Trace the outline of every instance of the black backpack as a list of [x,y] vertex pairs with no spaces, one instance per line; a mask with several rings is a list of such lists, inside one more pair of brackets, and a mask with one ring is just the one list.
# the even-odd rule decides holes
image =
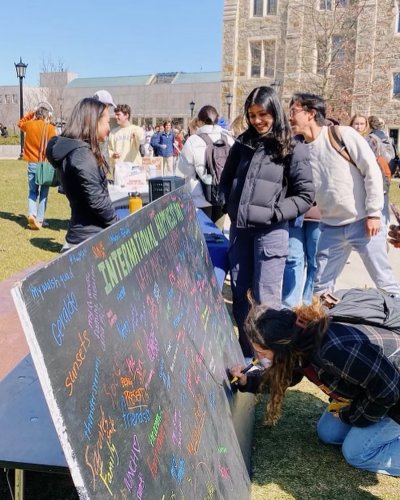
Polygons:
[[351,288],[351,289],[335,291],[335,295],[328,293],[321,295],[321,300],[323,305],[328,308],[328,314],[332,321],[345,323],[369,325],[384,328],[396,333],[400,334],[400,298],[393,297],[380,290],[372,288],[363,289],[361,288]]
[[205,158],[205,167],[206,173],[202,176],[197,175],[202,187],[205,199],[212,205],[219,205],[218,198],[219,183],[221,176],[230,148],[226,134],[221,134],[221,138],[214,142],[211,139],[208,134],[202,133],[197,135],[206,143]]

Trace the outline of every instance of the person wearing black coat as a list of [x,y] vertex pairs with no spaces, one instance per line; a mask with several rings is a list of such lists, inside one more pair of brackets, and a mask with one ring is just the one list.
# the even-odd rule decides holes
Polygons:
[[109,113],[108,106],[93,98],[86,98],[77,103],[73,110],[62,134],[50,140],[47,147],[47,157],[49,161],[55,168],[60,170],[62,186],[71,206],[71,216],[65,242],[62,252],[78,244],[118,221],[108,191],[108,183],[107,178],[108,166],[100,151],[100,143],[104,142],[109,132]]
[[281,304],[283,274],[288,250],[288,221],[304,213],[311,207],[315,196],[311,169],[306,148],[301,143],[293,144],[289,124],[277,95],[271,87],[258,87],[253,90],[247,98],[245,104],[245,118],[249,128],[237,140],[231,149],[221,176],[220,187],[221,203],[231,219],[230,234],[230,247],[228,253],[233,301],[233,312],[239,331],[239,341],[245,357],[253,357],[252,348],[243,329],[244,322],[250,308],[247,296],[249,289],[256,303],[264,303],[279,309]]

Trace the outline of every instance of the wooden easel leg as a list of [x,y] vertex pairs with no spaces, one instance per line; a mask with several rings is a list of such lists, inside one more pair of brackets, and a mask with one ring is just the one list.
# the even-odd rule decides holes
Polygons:
[[15,489],[14,487],[15,497],[14,495],[15,500],[23,500],[24,496],[24,470],[20,469],[15,469]]

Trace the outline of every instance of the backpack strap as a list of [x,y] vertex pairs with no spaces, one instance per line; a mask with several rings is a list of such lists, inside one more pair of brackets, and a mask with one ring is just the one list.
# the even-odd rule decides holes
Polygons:
[[352,159],[341,136],[340,130],[338,125],[332,125],[328,127],[328,135],[331,146],[345,159],[352,164],[356,166],[355,162]]
[[206,144],[208,146],[212,144],[213,144],[213,142],[209,136],[209,135],[205,133],[200,133],[202,134],[197,134]]

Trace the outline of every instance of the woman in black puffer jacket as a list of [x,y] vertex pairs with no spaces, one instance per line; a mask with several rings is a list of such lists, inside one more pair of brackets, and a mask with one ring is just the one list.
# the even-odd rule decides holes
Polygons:
[[108,165],[101,152],[100,144],[106,140],[109,133],[109,111],[107,105],[93,98],[85,98],[76,104],[61,136],[55,137],[49,141],[47,149],[47,158],[54,167],[60,170],[62,186],[71,206],[71,217],[66,237],[66,242],[62,250],[67,250],[94,235],[118,220],[108,192],[108,183],[106,175],[108,171]]
[[258,87],[253,90],[247,98],[245,104],[245,118],[249,129],[239,137],[231,149],[223,171],[220,184],[221,200],[231,220],[229,259],[233,300],[233,313],[239,329],[239,340],[245,357],[253,357],[252,349],[242,326],[250,309],[246,293],[250,290],[256,302],[266,304],[277,309],[281,308],[282,282],[285,263],[288,252],[288,221],[306,212],[314,200],[314,192],[311,169],[306,148],[300,143],[295,144],[291,138],[290,127],[276,92],[270,87]]

